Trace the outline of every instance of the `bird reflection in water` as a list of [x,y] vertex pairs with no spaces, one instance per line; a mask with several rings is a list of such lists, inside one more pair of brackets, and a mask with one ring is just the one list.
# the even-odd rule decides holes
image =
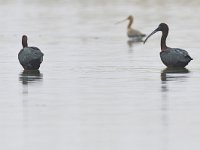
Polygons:
[[161,125],[162,127],[160,131],[161,131],[160,138],[161,142],[162,150],[167,150],[169,149],[170,137],[170,114],[169,116],[170,105],[169,90],[167,84],[168,82],[173,81],[185,81],[188,77],[189,70],[185,68],[165,68],[165,69],[161,71],[161,103],[160,107],[161,105],[160,111],[161,109]]
[[170,139],[169,135],[170,133],[169,126],[170,121],[168,120],[170,120],[169,116],[170,117],[169,113],[170,105],[167,92],[163,92],[162,95],[161,106],[160,104],[161,108],[160,109],[161,113],[160,120],[161,118],[161,123],[160,138],[161,141],[160,142],[162,147],[160,148],[163,150],[168,150],[169,148]]
[[134,46],[135,46],[139,44],[142,44],[140,43],[144,41],[140,40],[142,41],[136,41],[132,39],[128,39],[130,40],[127,40],[127,44],[129,48],[129,52],[132,53],[133,51]]
[[39,70],[24,70],[20,75],[19,80],[22,81],[22,84],[27,84],[32,82],[36,82],[42,80],[42,75]]
[[168,92],[167,83],[169,81],[177,81],[179,80],[184,81],[187,77],[188,79],[188,75],[187,75],[190,71],[188,69],[184,68],[167,68],[163,70],[162,69],[161,76],[161,80],[162,82],[161,87],[161,91],[164,92]]
[[43,77],[43,73],[42,75],[39,70],[25,70],[21,73],[20,73],[19,77],[19,81],[21,81],[24,86],[23,94],[24,93],[28,93],[28,84],[33,83],[39,82],[42,81]]
[[139,39],[141,40],[128,39],[130,40],[127,40],[127,45],[128,43],[129,47],[131,47],[135,44],[137,44],[141,42],[142,44],[143,40]]
[[171,81],[179,79],[184,79],[188,77],[187,74],[187,73],[191,72],[187,69],[185,68],[168,68],[164,69],[161,73],[161,80],[164,81]]

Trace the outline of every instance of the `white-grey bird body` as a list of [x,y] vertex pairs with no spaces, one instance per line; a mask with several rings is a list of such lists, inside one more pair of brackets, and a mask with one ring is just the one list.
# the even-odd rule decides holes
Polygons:
[[138,30],[130,28],[131,29],[127,29],[127,35],[129,38],[140,37],[145,37],[146,35],[142,33]]
[[23,42],[23,38],[22,41],[23,49],[21,49],[18,55],[18,58],[20,63],[26,71],[27,70],[35,70],[39,69],[41,62],[42,64],[44,54],[43,54],[39,48],[35,47],[28,47],[28,45],[26,45],[27,37],[24,39],[24,43]]

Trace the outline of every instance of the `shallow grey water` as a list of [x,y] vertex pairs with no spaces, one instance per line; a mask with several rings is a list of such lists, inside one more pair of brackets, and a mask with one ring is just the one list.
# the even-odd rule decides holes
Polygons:
[[[119,150],[123,149],[130,150],[134,149],[141,150],[175,150],[179,149],[186,150],[191,149],[196,150],[200,148],[199,140],[200,136],[200,103],[199,99],[200,93],[200,63],[199,42],[200,32],[199,28],[200,22],[199,17],[200,3],[196,0],[187,1],[181,0],[176,1],[170,0],[163,1],[155,0],[146,1],[142,0],[133,1],[127,0],[105,0],[39,1],[11,0],[6,1],[0,0],[0,7],[1,28],[0,37],[0,68],[0,148],[6,150],[18,149],[23,150],[56,150],[80,150]],[[141,43],[129,43],[126,34],[127,23],[116,25],[115,22],[123,19],[132,13],[135,17],[134,27],[147,34],[154,30],[160,22],[167,22],[170,27],[168,45],[172,47],[180,47],[186,49],[194,59],[185,70],[167,70],[160,60],[159,55],[160,33],[151,37],[145,45]],[[17,59],[17,55],[21,47],[21,37],[25,33],[29,38],[29,45],[38,46],[45,54],[44,61],[39,72],[28,73],[24,72]]]

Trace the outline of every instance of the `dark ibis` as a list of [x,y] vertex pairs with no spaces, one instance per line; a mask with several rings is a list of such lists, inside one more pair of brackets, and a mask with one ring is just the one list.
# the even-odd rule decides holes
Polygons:
[[186,66],[192,59],[186,50],[185,50],[178,48],[171,48],[166,45],[166,37],[167,39],[169,29],[167,24],[163,23],[160,23],[157,29],[156,29],[145,39],[144,43],[146,42],[148,38],[157,32],[160,31],[162,32],[161,43],[161,48],[160,57],[163,63],[168,67],[179,67],[181,68]]
[[27,39],[28,41],[28,39],[26,35],[23,35],[22,38],[22,42],[23,50],[22,48],[18,54],[18,58],[20,63],[26,71],[27,70],[37,70],[39,69],[41,62],[42,64],[44,54],[43,54],[39,48],[35,47],[28,47]]

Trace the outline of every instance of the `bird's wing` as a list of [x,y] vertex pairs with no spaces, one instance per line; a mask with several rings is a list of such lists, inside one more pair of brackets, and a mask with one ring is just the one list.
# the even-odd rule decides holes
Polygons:
[[165,65],[170,66],[172,65],[173,67],[173,65],[182,64],[188,63],[191,59],[192,61],[192,59],[189,55],[187,51],[181,49],[175,48],[171,48],[168,50],[160,52],[161,59]]
[[39,48],[35,47],[30,47],[32,50],[31,51],[34,59],[38,59],[42,57],[43,55],[44,57],[44,55]]
[[35,60],[40,59],[42,63],[42,58],[44,54],[37,48],[35,47],[26,47],[24,48],[20,51],[18,55],[18,59],[19,59],[21,64],[24,65],[22,64],[26,64],[32,61],[33,60]]
[[131,36],[135,37],[133,36],[141,36],[142,37],[147,36],[139,31],[139,30],[132,29],[128,31],[128,35]]
[[[177,48],[174,49],[175,52],[177,52],[175,53],[181,57],[187,58],[192,60],[192,59],[186,50],[181,49]],[[181,55],[180,56],[180,54],[181,54]]]

